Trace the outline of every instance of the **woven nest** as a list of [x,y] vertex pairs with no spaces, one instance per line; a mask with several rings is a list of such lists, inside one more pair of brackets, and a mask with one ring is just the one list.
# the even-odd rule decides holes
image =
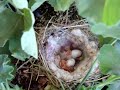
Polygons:
[[[84,21],[84,23],[81,23],[81,21],[76,22],[69,25],[59,25],[51,24],[51,26],[46,28],[44,32],[40,38],[42,37],[42,39],[40,41],[40,50],[39,50],[44,61],[45,67],[49,69],[56,77],[67,82],[69,82],[81,79],[81,78],[85,77],[86,73],[87,73],[96,57],[98,50],[98,45],[97,40],[94,35],[91,34],[89,29],[90,29],[88,24]],[[80,51],[80,55],[74,58],[70,55],[73,55],[71,54],[73,50],[77,50]],[[70,61],[70,66],[68,66],[68,60],[72,59],[71,58],[75,60],[71,62]],[[96,69],[96,67],[95,67],[93,73]],[[72,62],[72,66],[71,64]]]

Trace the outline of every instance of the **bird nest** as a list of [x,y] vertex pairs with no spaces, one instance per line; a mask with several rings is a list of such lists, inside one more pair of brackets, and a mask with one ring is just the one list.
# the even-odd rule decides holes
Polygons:
[[[42,34],[43,39],[39,42],[41,42],[40,46],[40,50],[39,50],[44,61],[46,68],[49,68],[52,73],[58,78],[67,82],[72,82],[70,81],[78,80],[84,77],[90,68],[92,64],[96,57],[98,50],[98,45],[97,40],[93,34],[90,31],[89,25],[85,22],[86,23],[80,23],[69,25],[64,26],[62,25],[53,25],[53,24],[49,27],[46,28],[43,35]],[[95,71],[96,67],[95,67],[93,72]]]

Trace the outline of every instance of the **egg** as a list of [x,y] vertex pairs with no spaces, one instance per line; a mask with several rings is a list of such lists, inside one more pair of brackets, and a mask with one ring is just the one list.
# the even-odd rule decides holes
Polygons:
[[72,58],[76,59],[76,58],[81,56],[82,52],[79,50],[75,49],[73,50],[72,50],[71,54]]
[[65,60],[60,60],[59,66],[62,67],[60,68],[66,70],[64,71],[73,72],[74,71],[74,67],[70,66],[67,66],[67,61]]
[[71,58],[72,59],[68,59],[66,63],[67,66],[70,67],[75,65],[75,60]]

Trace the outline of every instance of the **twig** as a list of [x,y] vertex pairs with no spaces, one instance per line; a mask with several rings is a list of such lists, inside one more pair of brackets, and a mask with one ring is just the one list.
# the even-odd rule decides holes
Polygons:
[[18,65],[19,61],[18,59],[15,65],[16,67]]
[[24,62],[21,66],[17,68],[17,72],[19,70],[25,65],[33,59],[31,57],[28,61]]
[[104,79],[108,78],[110,75],[106,75],[108,76],[105,76],[101,78],[94,80],[90,81],[86,81],[87,83],[94,82]]
[[71,28],[79,28],[84,27],[88,28],[85,26],[90,26],[87,24],[82,24],[84,25],[80,25],[70,26],[58,27],[54,25],[53,25],[56,29],[60,29],[60,28],[64,29]]
[[28,90],[30,90],[31,83],[33,76],[33,71],[31,74],[30,82],[29,83]]
[[70,28],[82,27],[89,26],[88,24],[84,24],[82,25],[68,26],[62,27],[63,29]]
[[51,21],[52,21],[53,17],[51,17],[51,18],[48,22],[45,28],[45,31],[44,31],[42,43],[43,43],[43,41],[45,37],[48,26]]
[[66,16],[65,25],[67,25],[68,21],[68,10],[66,11],[66,15],[65,18]]

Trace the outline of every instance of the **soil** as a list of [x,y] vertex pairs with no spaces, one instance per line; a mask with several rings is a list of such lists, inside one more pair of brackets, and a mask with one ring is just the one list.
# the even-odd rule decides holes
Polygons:
[[[16,67],[16,75],[12,82],[12,83],[16,85],[16,84],[23,88],[25,90],[59,90],[63,87],[61,87],[61,82],[56,79],[52,74],[52,73],[47,70],[44,66],[44,62],[42,60],[40,56],[38,60],[36,60],[32,57],[25,61],[25,62],[17,60],[14,63],[14,64]],[[38,46],[39,44],[39,40],[43,39],[42,38],[42,35],[40,38],[40,34],[44,34],[43,33],[47,25],[51,18],[53,18],[52,23],[56,24],[60,24],[60,25],[64,23],[65,25],[70,24],[73,22],[80,20],[81,18],[78,14],[76,9],[73,4],[68,11],[62,12],[55,12],[53,7],[52,7],[47,3],[46,2],[40,6],[35,12],[34,10],[35,19],[36,19],[34,27],[35,29],[38,42]],[[65,87],[70,88],[64,81],[64,84],[63,84]],[[51,87],[53,89],[50,89]],[[83,23],[82,21],[81,23]],[[49,89],[47,89],[48,87]],[[50,26],[50,23],[49,24]]]

